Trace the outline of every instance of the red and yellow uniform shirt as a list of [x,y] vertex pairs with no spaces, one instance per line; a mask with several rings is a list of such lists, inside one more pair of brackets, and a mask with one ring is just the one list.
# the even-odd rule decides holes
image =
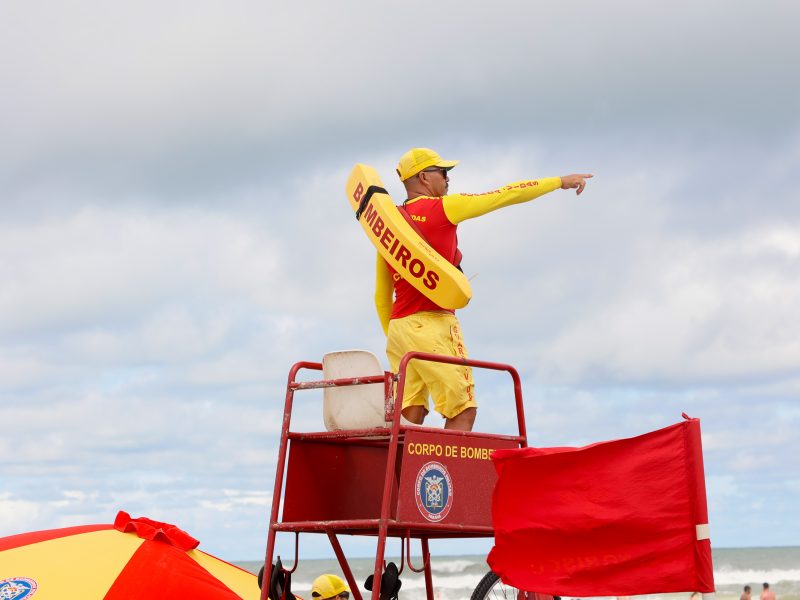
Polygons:
[[[561,178],[555,177],[536,180],[527,180],[511,183],[499,189],[480,194],[449,194],[442,197],[418,197],[405,202],[405,209],[420,229],[431,246],[443,257],[453,263],[457,247],[457,225],[462,221],[480,216],[504,207],[529,201],[561,187]],[[420,311],[443,310],[404,280],[378,255],[376,270],[375,304],[383,329],[387,332],[390,319],[401,318]],[[391,298],[394,291],[394,302]]]

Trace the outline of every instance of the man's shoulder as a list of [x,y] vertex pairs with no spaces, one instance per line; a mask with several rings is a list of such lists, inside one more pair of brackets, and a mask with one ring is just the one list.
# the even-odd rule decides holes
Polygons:
[[444,197],[438,196],[418,196],[411,199],[406,200],[403,205],[408,207],[415,206],[428,206],[432,205],[441,204]]
[[443,197],[438,197],[420,196],[407,201],[402,205],[408,213],[411,214],[415,221],[420,221],[425,222],[429,218],[421,219],[415,218],[415,214],[426,217],[438,217],[444,215],[444,210],[442,206]]

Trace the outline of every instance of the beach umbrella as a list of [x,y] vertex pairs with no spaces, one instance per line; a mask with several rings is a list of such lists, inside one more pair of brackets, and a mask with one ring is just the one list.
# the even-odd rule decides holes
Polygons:
[[27,533],[0,538],[0,600],[71,600],[116,600],[138,598],[153,600],[172,599],[211,600],[260,599],[260,592],[255,575],[196,549],[199,542],[184,531],[173,525],[144,518],[133,518],[121,510],[112,524],[89,525]]

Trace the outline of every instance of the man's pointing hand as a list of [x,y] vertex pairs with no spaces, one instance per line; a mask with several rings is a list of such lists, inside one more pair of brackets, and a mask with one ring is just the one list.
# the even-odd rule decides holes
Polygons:
[[586,179],[592,178],[593,174],[572,174],[570,175],[562,176],[561,179],[562,182],[561,189],[570,189],[577,188],[576,194],[580,196],[586,185]]

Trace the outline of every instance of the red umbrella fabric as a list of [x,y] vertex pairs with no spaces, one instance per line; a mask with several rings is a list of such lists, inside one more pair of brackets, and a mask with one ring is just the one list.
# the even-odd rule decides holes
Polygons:
[[114,600],[145,598],[149,600],[183,599],[202,600],[259,600],[260,592],[255,575],[196,549],[200,542],[174,525],[145,518],[131,518],[127,512],[120,511],[113,524],[90,525],[34,532],[0,538],[0,599],[7,600],[49,599]]

